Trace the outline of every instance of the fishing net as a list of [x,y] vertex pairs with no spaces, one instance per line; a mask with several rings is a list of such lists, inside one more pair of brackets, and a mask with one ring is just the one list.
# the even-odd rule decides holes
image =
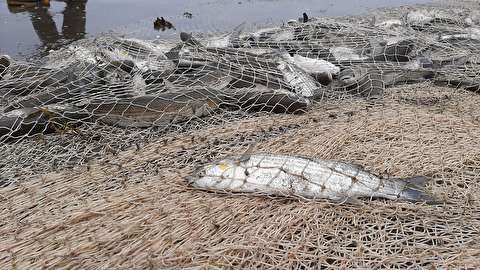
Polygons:
[[[78,41],[35,62],[23,62],[6,56],[0,57],[0,93],[3,112],[0,118],[0,262],[2,269],[63,268],[155,268],[170,269],[187,268],[376,269],[380,268],[473,269],[480,267],[480,183],[480,159],[479,66],[480,15],[475,1],[449,4],[381,10],[372,15],[352,18],[309,18],[307,22],[289,21],[282,26],[258,29],[243,25],[224,35],[182,33],[177,40],[148,41],[107,35]],[[253,144],[253,151],[335,160],[362,165],[375,174],[395,177],[428,176],[427,193],[447,203],[438,205],[382,200],[363,200],[358,204],[340,204],[329,201],[196,190],[184,180],[197,168],[216,160],[243,152]]]

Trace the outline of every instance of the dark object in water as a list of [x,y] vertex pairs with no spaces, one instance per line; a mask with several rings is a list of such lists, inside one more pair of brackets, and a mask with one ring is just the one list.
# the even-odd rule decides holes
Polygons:
[[193,13],[188,12],[184,12],[183,16],[184,14],[184,18],[185,17],[189,19],[191,19],[193,15],[191,14]]
[[303,16],[303,23],[307,23],[309,21],[309,17],[308,16],[304,11]]
[[173,24],[170,22],[166,20],[162,17],[158,18],[158,16],[154,22],[154,29],[159,30],[165,31],[165,30],[169,29],[174,28]]

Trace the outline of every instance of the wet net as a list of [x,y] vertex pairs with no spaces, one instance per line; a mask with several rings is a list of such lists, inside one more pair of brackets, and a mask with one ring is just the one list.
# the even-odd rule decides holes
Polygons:
[[[223,35],[182,33],[177,40],[148,41],[107,35],[78,41],[35,62],[22,62],[6,56],[0,57],[0,89],[2,113],[0,121],[0,269],[73,268],[86,269],[107,268],[176,269],[181,268],[376,269],[380,268],[473,269],[480,267],[480,135],[479,88],[480,13],[476,1],[450,4],[382,10],[368,16],[341,18],[304,18],[273,27],[251,30],[248,25],[242,25]],[[198,168],[223,158],[245,152],[250,147],[251,151],[334,160],[361,165],[377,175],[400,177],[419,175],[428,177],[427,192],[444,203],[435,205],[385,200],[361,200],[355,204],[281,196],[206,191],[193,188],[184,180]]]

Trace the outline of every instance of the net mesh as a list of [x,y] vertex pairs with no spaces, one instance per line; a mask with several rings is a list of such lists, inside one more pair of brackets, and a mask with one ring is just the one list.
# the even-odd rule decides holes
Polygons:
[[[243,25],[224,35],[181,34],[181,40],[152,41],[106,36],[78,41],[34,63],[18,62],[6,56],[0,57],[0,93],[3,112],[0,118],[0,265],[4,268],[236,268],[335,269],[356,268],[475,269],[480,267],[480,221],[479,196],[480,154],[478,48],[480,37],[478,3],[465,1],[439,5],[380,10],[373,15],[351,18],[310,18],[308,22],[291,21],[278,27],[249,30]],[[361,164],[374,174],[398,177],[421,175],[431,178],[426,191],[448,204],[431,205],[392,201],[365,200],[359,205],[339,204],[329,201],[196,190],[183,179],[200,166],[244,151],[253,143],[255,152],[297,155]]]

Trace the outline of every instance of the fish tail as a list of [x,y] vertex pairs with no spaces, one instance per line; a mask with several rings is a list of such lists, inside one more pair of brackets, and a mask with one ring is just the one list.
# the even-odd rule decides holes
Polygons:
[[399,195],[402,199],[413,202],[425,202],[428,204],[438,204],[443,202],[441,202],[425,192],[425,186],[429,179],[429,178],[422,176],[417,176],[413,177],[396,179],[402,183],[403,189]]

